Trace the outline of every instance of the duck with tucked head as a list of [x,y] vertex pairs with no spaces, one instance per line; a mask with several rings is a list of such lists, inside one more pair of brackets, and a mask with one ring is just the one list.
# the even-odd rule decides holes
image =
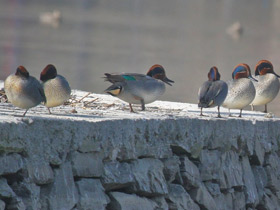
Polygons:
[[280,85],[279,84],[279,79],[278,79],[280,76],[275,73],[271,62],[267,60],[262,60],[257,63],[257,64],[255,68],[255,75],[258,82],[253,82],[254,85],[256,90],[256,95],[254,99],[251,104],[252,108],[252,110],[254,110],[254,106],[265,105],[265,109],[264,112],[267,113],[267,104],[273,100],[277,95],[278,94]]
[[208,81],[204,82],[202,86],[200,88],[198,93],[199,101],[198,106],[199,108],[200,106],[201,110],[200,116],[203,116],[202,111],[203,108],[208,108],[217,106],[218,108],[218,115],[219,119],[221,117],[220,112],[220,107],[224,101],[227,95],[228,90],[228,86],[227,85],[224,81],[220,80],[220,74],[218,71],[217,67],[213,66],[210,70],[208,74]]
[[39,81],[35,78],[29,75],[29,73],[24,66],[19,66],[17,69],[15,74],[9,75],[6,79],[4,83],[4,87],[6,95],[8,99],[13,105],[26,110],[23,115],[23,117],[25,116],[28,110],[29,109],[36,106],[42,102],[45,102],[45,97],[43,89]]
[[232,75],[233,80],[227,82],[228,86],[228,93],[226,98],[222,106],[229,109],[229,116],[231,116],[230,111],[230,109],[240,109],[240,112],[239,117],[243,116],[242,115],[242,109],[251,103],[254,99],[256,92],[255,88],[251,80],[250,79],[257,81],[251,75],[250,67],[246,64],[245,63],[241,63],[234,68]]
[[49,63],[42,71],[40,75],[40,79],[42,82],[42,84],[44,91],[46,99],[45,105],[48,109],[50,114],[51,114],[50,109],[52,107],[60,106],[61,105],[70,98],[71,90],[69,84],[66,79],[62,76],[57,74],[57,71],[54,65],[50,64]]
[[132,104],[141,104],[142,110],[145,110],[145,104],[153,102],[159,98],[165,91],[165,83],[171,86],[174,82],[166,77],[165,70],[161,65],[155,64],[149,70],[146,75],[142,74],[132,73],[114,73],[116,74],[105,73],[105,81],[109,81],[113,84],[105,90],[105,92],[122,100],[128,102],[130,107],[130,111],[133,112]]

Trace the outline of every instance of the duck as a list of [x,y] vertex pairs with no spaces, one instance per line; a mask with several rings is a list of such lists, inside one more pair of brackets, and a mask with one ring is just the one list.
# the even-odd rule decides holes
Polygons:
[[42,71],[40,75],[40,79],[42,83],[43,90],[46,98],[44,105],[48,108],[49,114],[51,114],[50,108],[53,107],[59,106],[61,105],[69,99],[71,94],[71,89],[67,80],[61,75],[57,74],[57,70],[55,66],[52,64],[48,64]]
[[24,117],[29,109],[38,105],[42,102],[45,102],[46,100],[42,86],[38,80],[34,77],[29,75],[29,73],[24,66],[18,66],[15,74],[12,74],[7,77],[4,82],[4,90],[9,102],[11,102],[13,105],[22,109],[26,109],[26,110],[22,116],[23,117]]
[[232,73],[232,80],[231,80],[227,82],[228,88],[228,93],[226,98],[222,105],[224,107],[229,109],[229,116],[232,116],[230,112],[230,109],[240,109],[240,112],[239,117],[242,117],[242,110],[254,100],[256,93],[256,91],[253,82],[250,80],[253,80],[257,82],[257,80],[252,77],[250,67],[246,63],[242,63],[237,65],[234,69]]
[[271,102],[277,95],[279,91],[280,86],[278,77],[279,78],[280,76],[274,72],[274,70],[273,66],[271,62],[267,60],[260,60],[257,64],[255,68],[255,78],[259,81],[257,82],[253,82],[254,85],[256,90],[256,95],[254,99],[251,104],[252,110],[254,110],[254,106],[256,106],[265,105],[265,109],[264,112],[267,113],[267,104]]
[[149,69],[146,75],[142,74],[134,73],[105,73],[105,81],[109,81],[113,84],[105,90],[105,92],[126,102],[129,103],[130,111],[133,112],[132,104],[141,104],[142,111],[146,110],[145,109],[145,104],[151,103],[158,99],[162,95],[164,94],[165,90],[165,84],[172,86],[173,81],[167,78],[164,67],[158,64],[155,64]]
[[217,67],[213,66],[214,67],[211,67],[209,72],[208,75],[208,81],[205,81],[201,87],[199,89],[198,95],[199,101],[198,105],[201,109],[200,116],[204,116],[202,112],[202,108],[218,107],[218,118],[221,118],[220,111],[220,107],[223,103],[227,95],[228,91],[228,87],[227,83],[221,80],[220,79],[220,74]]

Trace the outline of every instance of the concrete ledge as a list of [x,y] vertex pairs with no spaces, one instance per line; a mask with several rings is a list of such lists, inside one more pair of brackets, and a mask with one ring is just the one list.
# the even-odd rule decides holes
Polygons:
[[[148,105],[146,112],[130,113],[127,105],[119,100],[110,96],[99,94],[92,94],[80,101],[79,100],[88,93],[80,91],[72,91],[78,102],[52,109],[53,114],[49,115],[47,109],[41,105],[28,111],[25,118],[17,117],[25,112],[7,103],[0,103],[0,209],[75,209],[131,209],[131,205],[136,209],[242,209],[250,208],[265,209],[280,209],[280,161],[279,154],[280,132],[280,120],[276,118],[265,118],[261,112],[244,112],[244,118],[216,118],[216,109],[205,110],[209,117],[199,117],[199,109],[193,104],[158,101]],[[227,115],[227,110],[222,109],[222,115]]]

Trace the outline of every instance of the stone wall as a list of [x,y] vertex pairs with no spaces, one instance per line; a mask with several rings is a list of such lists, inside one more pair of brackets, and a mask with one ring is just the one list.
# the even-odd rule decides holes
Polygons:
[[190,209],[194,210],[205,209],[280,209],[280,159],[279,154],[280,132],[280,121],[276,119],[253,118],[247,119],[230,118],[218,119],[170,115],[165,117],[150,119],[141,117],[118,119],[104,119],[91,115],[91,121],[85,118],[77,120],[73,117],[52,118],[36,116],[21,118],[2,117],[0,125],[0,209],[49,209],[54,210],[58,209],[135,210],[171,210]]

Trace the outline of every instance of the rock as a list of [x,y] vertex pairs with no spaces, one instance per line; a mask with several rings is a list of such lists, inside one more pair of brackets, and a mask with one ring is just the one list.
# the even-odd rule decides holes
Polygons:
[[215,183],[208,181],[210,182],[204,182],[205,186],[210,194],[214,197],[215,196],[217,196],[221,194],[220,188],[219,184]]
[[201,179],[204,181],[209,181],[214,180],[219,181],[220,179],[221,158],[221,152],[217,150],[202,150],[200,157],[199,156],[201,164],[199,168],[200,170],[201,175]]
[[245,196],[244,192],[238,192],[234,191],[236,192],[231,193],[232,197],[233,208],[231,209],[247,209],[248,207],[254,205],[250,203],[247,204],[249,205],[246,205],[248,201],[248,197],[246,196]]
[[259,209],[270,209],[268,210],[272,209],[275,210],[280,208],[280,203],[278,198],[273,194],[271,190],[267,189],[266,188],[263,200],[261,201],[257,207]]
[[0,210],[5,210],[5,207],[6,205],[4,201],[0,200]]
[[217,196],[214,196],[213,198],[217,207],[217,210],[223,210],[228,209],[232,210],[234,209],[233,206],[233,201],[231,193],[222,193]]
[[166,180],[170,183],[174,181],[176,176],[176,174],[180,172],[180,161],[178,156],[173,156],[172,158],[166,159],[163,160],[164,167],[163,172]]
[[157,204],[153,201],[146,198],[137,196],[133,194],[127,194],[119,192],[110,192],[111,203],[109,204],[108,209],[109,210],[154,210],[158,209],[158,208]]
[[263,165],[265,156],[265,148],[263,147],[263,143],[261,139],[255,139],[254,146],[254,152],[252,156],[250,156],[250,160],[251,164],[258,165]]
[[2,178],[0,178],[0,197],[3,198],[11,198],[16,196],[14,192],[10,186],[8,184],[6,179]]
[[201,179],[199,170],[196,165],[189,160],[188,157],[181,157],[180,159],[181,163],[180,168],[180,172],[182,179],[184,188],[187,190],[191,190],[190,189],[199,187],[200,183],[201,183]]
[[215,203],[215,201],[211,195],[207,190],[205,186],[202,184],[198,187],[200,188],[193,189],[190,191],[190,195],[191,197],[195,202],[199,204],[200,208],[205,208],[210,210],[215,209],[217,209],[217,207]]
[[169,210],[168,205],[164,197],[165,196],[161,196],[157,197],[154,197],[150,199],[155,202],[158,206],[156,209],[157,210]]
[[0,175],[12,174],[17,172],[21,169],[23,168],[23,161],[20,155],[15,153],[12,154],[0,156]]
[[4,210],[26,210],[26,205],[25,207],[24,203],[20,197],[13,197],[10,202],[6,205],[6,209]]
[[31,161],[27,161],[27,169],[29,177],[33,182],[39,185],[42,185],[47,184],[53,182],[54,178],[54,174],[52,169],[49,164],[45,164],[47,163],[42,161],[42,162],[33,161],[29,160]]
[[267,185],[268,180],[267,175],[265,169],[261,166],[253,166],[252,168],[255,180],[257,190],[260,200],[263,196],[265,191],[265,188]]
[[221,189],[239,188],[239,189],[243,188],[244,185],[243,180],[243,173],[241,164],[239,160],[239,157],[237,153],[233,151],[229,151],[222,154],[221,163],[221,177],[220,184]]
[[132,170],[131,165],[127,163],[120,163],[116,161],[114,162],[105,162],[104,165],[104,174],[102,177],[102,182],[104,186],[107,191],[126,188],[130,186],[134,183],[134,176]]
[[14,182],[12,186],[13,189],[17,196],[19,196],[22,201],[27,209],[41,209],[40,196],[40,187],[33,183],[29,183],[25,181],[21,182]]
[[108,197],[105,193],[103,186],[101,184],[100,180],[92,179],[82,179],[76,182],[77,187],[80,197],[77,207],[78,210],[105,210],[106,206],[109,202],[110,201]]
[[70,162],[66,162],[56,169],[54,169],[55,179],[54,177],[54,182],[48,186],[44,187],[41,187],[42,191],[41,196],[41,198],[44,202],[42,209],[51,209],[55,210],[64,209],[69,209],[73,208],[78,201],[78,195],[77,190],[75,186],[74,181],[72,170]]
[[275,192],[279,191],[280,187],[280,176],[279,178],[280,170],[280,160],[279,156],[275,153],[269,154],[265,161],[266,168],[265,166],[265,168],[268,180],[267,186],[274,192]]
[[200,209],[198,205],[192,200],[190,196],[181,185],[174,184],[170,184],[168,190],[169,188],[169,193],[166,197],[168,201],[169,210],[186,210],[184,209],[198,210]]
[[73,171],[74,176],[81,177],[101,177],[104,171],[103,167],[103,163],[102,161],[103,157],[104,156],[99,153],[85,153],[73,152],[71,156],[71,159]]
[[135,182],[133,184],[129,189],[130,192],[140,194],[138,195],[151,196],[157,196],[164,195],[168,193],[168,190],[167,183],[163,174],[163,164],[160,160],[148,158],[143,158],[145,159],[140,159],[132,162],[132,169]]
[[242,157],[243,178],[243,180],[245,186],[246,204],[249,206],[255,207],[259,202],[259,198],[256,186],[254,175],[251,168],[248,157]]

